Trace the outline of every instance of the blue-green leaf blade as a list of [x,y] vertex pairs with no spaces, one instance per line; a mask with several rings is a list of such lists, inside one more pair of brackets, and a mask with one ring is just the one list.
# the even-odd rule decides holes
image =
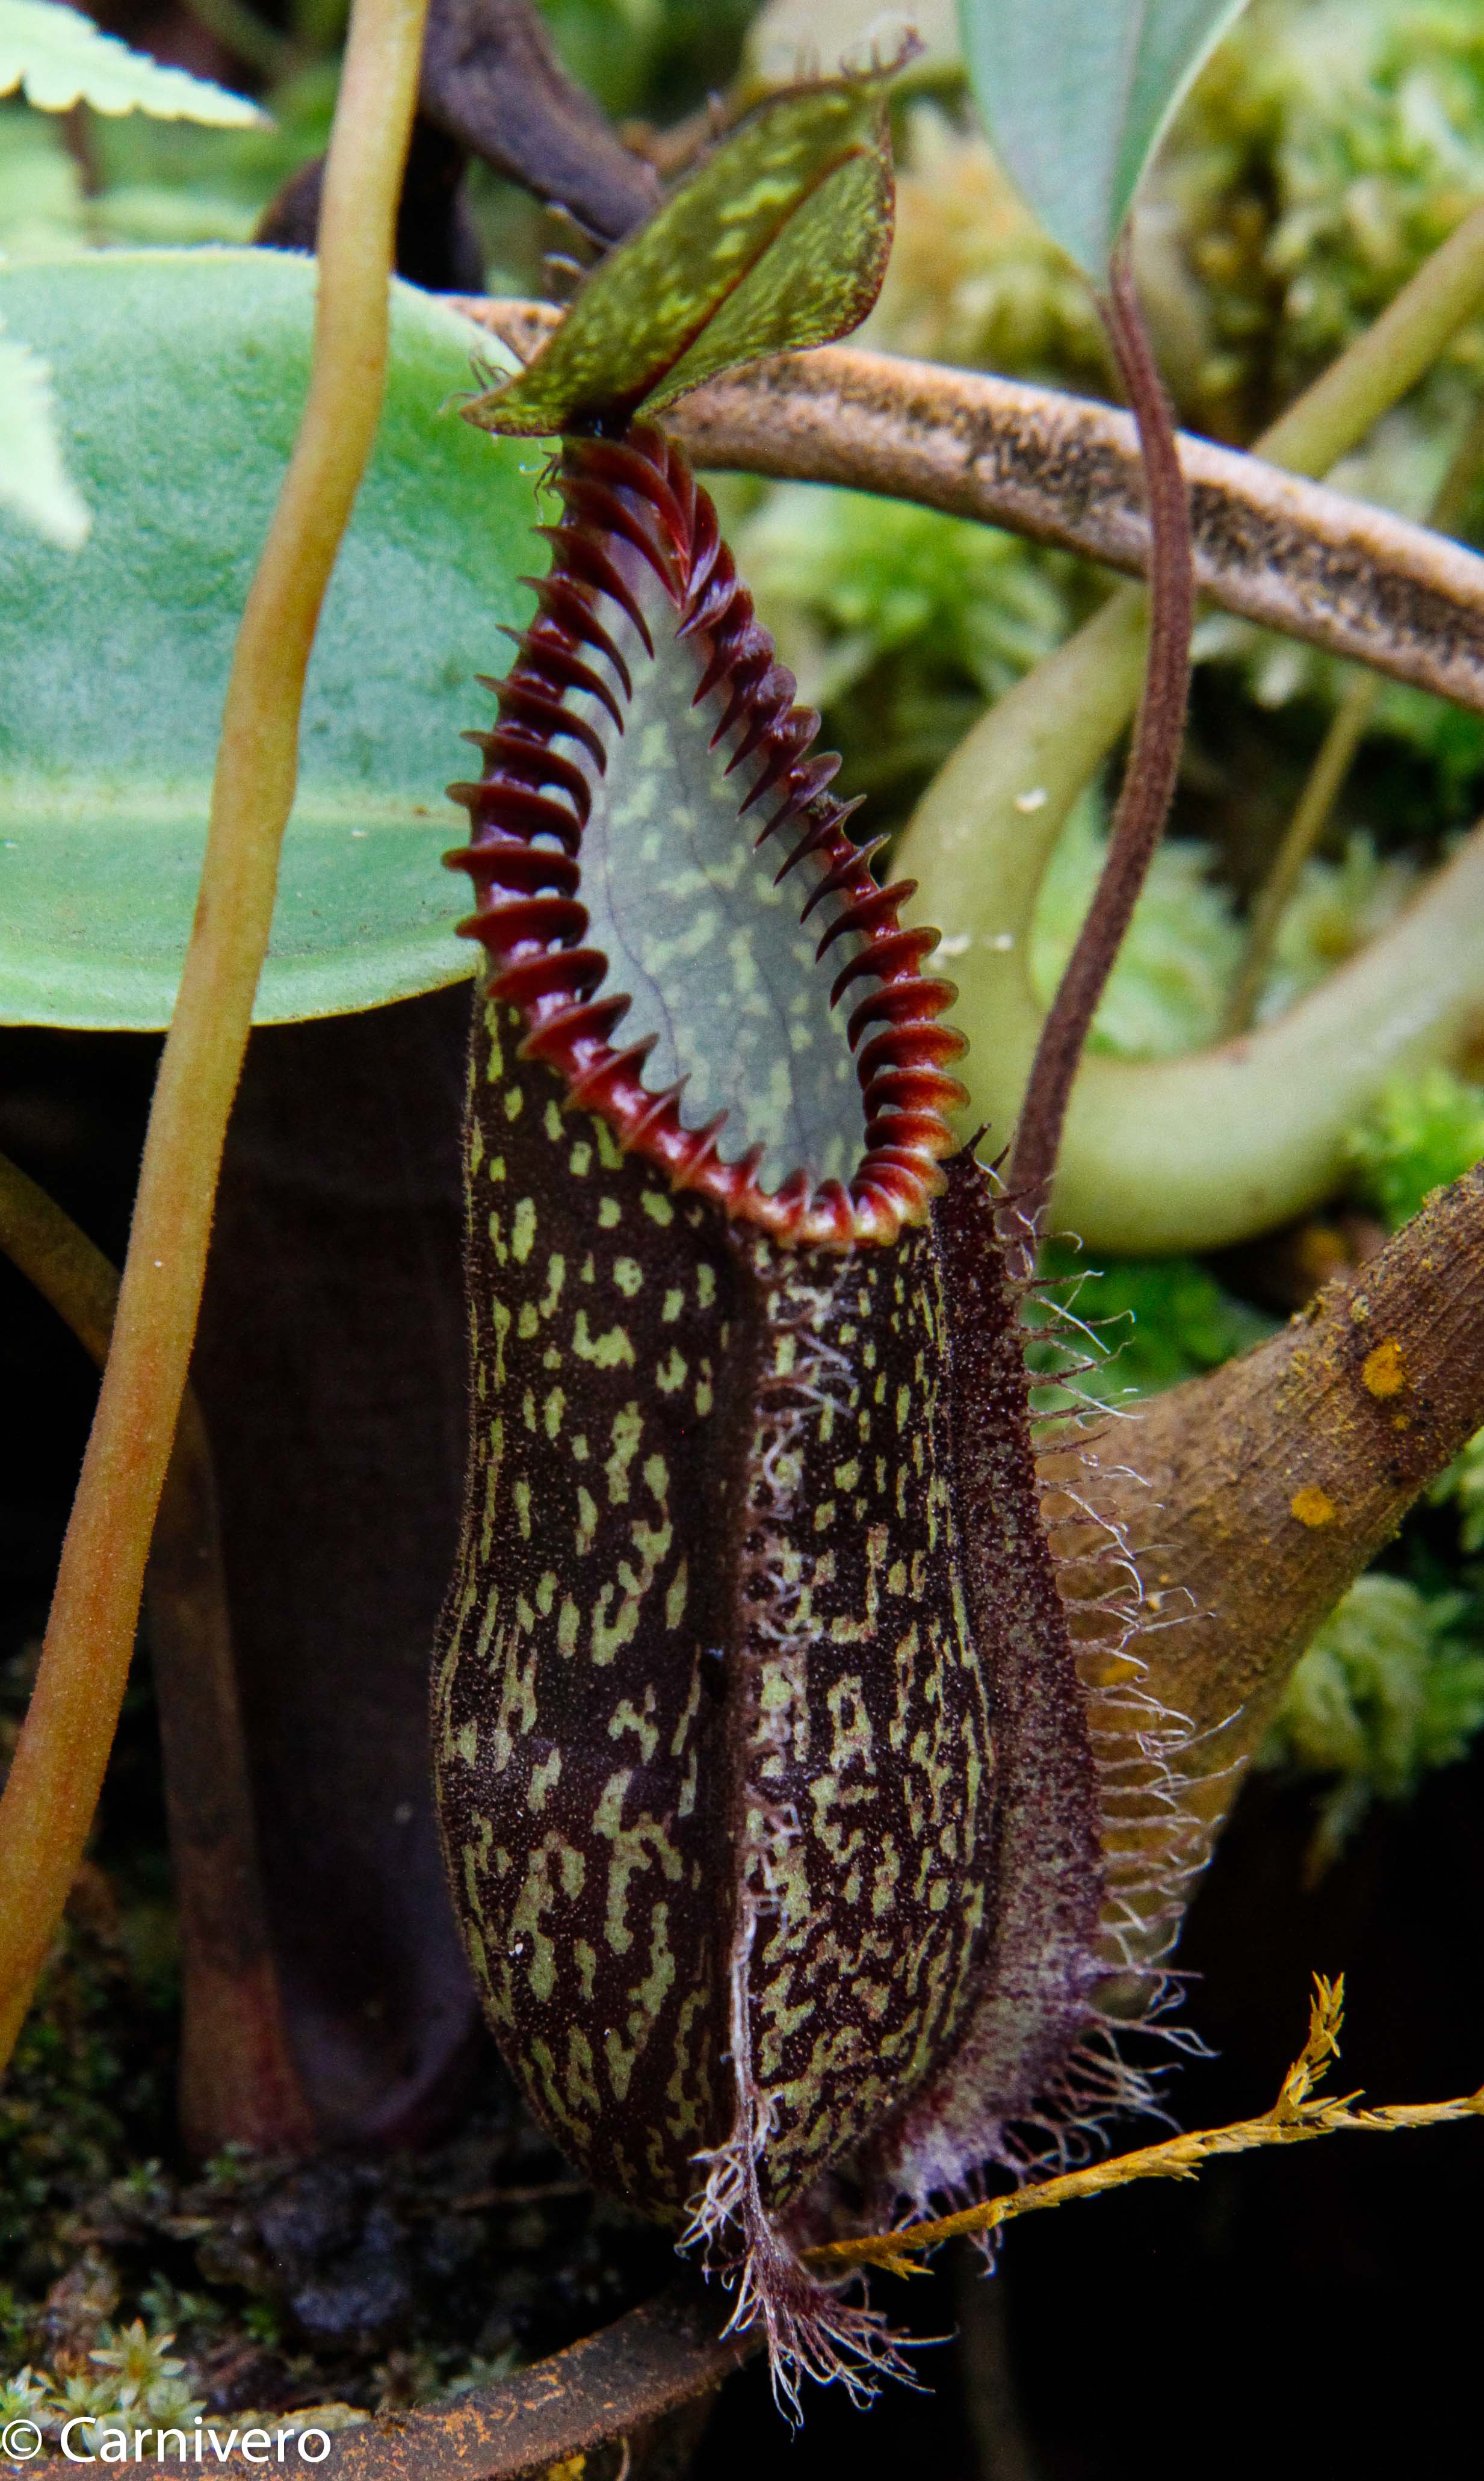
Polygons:
[[1050,233],[1095,282],[1100,280],[1140,178],[1171,116],[1207,56],[1243,7],[1245,0],[959,0],[965,55],[975,94],[997,153]]
[[[0,509],[0,1021],[146,1029],[168,1022],[193,910],[221,712],[236,627],[295,434],[306,384],[314,274],[311,261],[262,251],[214,249],[110,254],[0,273],[0,312],[48,361],[69,465],[94,519],[84,549],[62,553]],[[530,452],[475,434],[449,405],[492,341],[441,303],[398,285],[386,414],[327,600],[306,687],[299,791],[288,832],[258,1021],[283,1021],[371,1006],[462,978],[472,953],[453,931],[471,904],[467,881],[439,865],[463,826],[443,787],[471,768],[458,735],[488,710],[473,675],[498,667],[499,625],[525,617],[534,502]]]

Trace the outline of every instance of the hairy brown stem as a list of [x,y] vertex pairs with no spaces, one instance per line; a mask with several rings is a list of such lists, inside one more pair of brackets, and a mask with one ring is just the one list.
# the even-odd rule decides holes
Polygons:
[[[231,1646],[211,1450],[199,1405],[189,1386],[184,1395],[146,1567],[145,1591],[164,1754],[169,1841],[178,1905],[183,1967],[179,2108],[187,2146],[202,2157],[234,2140],[273,2154],[306,2149],[316,2133],[288,2041],[282,1998],[268,1930],[251,1794]],[[99,1368],[107,1357],[119,1284],[117,1270],[51,1198],[6,1158],[0,1156],[0,1247],[53,1307]]]
[[1194,590],[1187,498],[1173,424],[1130,274],[1127,248],[1121,243],[1114,255],[1105,314],[1143,449],[1151,543],[1151,626],[1144,686],[1130,756],[1096,894],[1041,1031],[1011,1155],[1007,1182],[1017,1217],[1032,1233],[1050,1190],[1071,1090],[1085,1041],[1164,825],[1176,783],[1187,699]]
[[[664,416],[697,468],[834,483],[897,497],[1053,542],[1135,577],[1148,568],[1149,539],[1134,423],[1124,412],[1048,389],[848,347],[827,347],[768,361],[698,389]],[[1243,454],[1182,433],[1178,447],[1189,492],[1197,591],[1237,614],[1484,713],[1484,559],[1431,531]],[[461,296],[456,305],[527,359],[562,315],[546,304]]]
[[[1330,1284],[1278,1337],[1220,1369],[1154,1398],[1068,1461],[1046,1467],[1122,1526],[1138,1560],[1150,1632],[1137,1638],[1142,1689],[1189,1725],[1182,1867],[1199,1868],[1233,1804],[1248,1763],[1264,1737],[1293,1667],[1335,1603],[1391,1537],[1414,1501],[1484,1423],[1484,1165],[1436,1194],[1358,1275]],[[1067,1578],[1074,1599],[1106,1592],[1106,1574],[1093,1565]],[[1107,1693],[1128,1685],[1130,1666],[1111,1661]],[[1150,1925],[1153,1946],[1168,1937],[1169,1914]],[[1071,1502],[1063,1549],[1079,1548]]]

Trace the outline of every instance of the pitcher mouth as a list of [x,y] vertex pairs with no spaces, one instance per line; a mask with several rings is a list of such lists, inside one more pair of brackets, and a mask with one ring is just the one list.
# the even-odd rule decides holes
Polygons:
[[[554,555],[509,675],[496,684],[497,727],[468,736],[485,756],[480,781],[449,787],[470,815],[471,842],[446,858],[473,877],[479,909],[459,928],[488,951],[491,997],[513,1005],[525,1029],[520,1051],[560,1073],[568,1106],[598,1113],[617,1141],[737,1218],[789,1243],[883,1242],[924,1216],[954,1141],[948,1115],[966,1099],[951,1068],[965,1045],[944,1017],[955,989],[922,970],[940,934],[898,919],[914,882],[877,885],[871,865],[884,839],[857,847],[846,831],[851,809],[829,791],[839,759],[811,753],[820,719],[803,707],[720,537],[715,509],[675,445],[655,429],[637,425],[621,440],[567,439],[555,474],[563,521],[544,530]],[[613,1039],[630,1014],[645,1031],[628,1043]]]

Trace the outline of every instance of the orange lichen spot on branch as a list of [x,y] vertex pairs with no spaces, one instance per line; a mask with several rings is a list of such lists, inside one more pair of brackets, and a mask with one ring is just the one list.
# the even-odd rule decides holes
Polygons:
[[1367,1392],[1376,1398],[1386,1399],[1399,1393],[1408,1380],[1400,1344],[1394,1339],[1386,1339],[1367,1354],[1362,1369],[1362,1381]]
[[1297,1521],[1310,1528],[1318,1528],[1335,1522],[1338,1514],[1334,1502],[1323,1489],[1315,1485],[1305,1484],[1294,1493],[1289,1503],[1290,1512]]

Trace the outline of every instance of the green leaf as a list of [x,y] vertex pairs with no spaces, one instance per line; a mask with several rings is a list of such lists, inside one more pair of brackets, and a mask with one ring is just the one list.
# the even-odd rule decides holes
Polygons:
[[53,0],[0,0],[0,96],[22,87],[29,103],[47,111],[66,111],[81,101],[107,115],[140,110],[162,118],[185,118],[220,126],[245,126],[262,122],[266,117],[251,102],[175,68],[163,66],[97,29],[87,16]]
[[[764,255],[722,302],[691,345],[645,399],[641,410],[651,416],[718,373],[767,355],[829,342],[858,326],[878,292],[891,237],[894,201],[890,165],[884,154],[873,151],[847,158],[800,206]],[[841,247],[845,236],[866,237],[870,255]]]
[[1096,283],[1101,281],[1137,184],[1172,114],[1209,53],[1244,6],[1244,0],[959,0],[965,53],[976,99],[1001,159],[1052,236]]
[[[307,382],[314,275],[309,259],[250,249],[100,254],[52,266],[0,270],[0,311],[51,365],[69,463],[94,515],[91,540],[67,561],[0,509],[0,1020],[93,1027],[157,1027],[168,1021],[193,911],[221,711],[237,625],[295,436]],[[491,338],[424,294],[396,286],[388,400],[375,454],[328,595],[306,686],[299,794],[288,833],[258,1021],[280,1021],[366,1007],[458,979],[472,970],[472,950],[453,930],[471,905],[467,882],[439,865],[463,829],[442,788],[468,768],[460,731],[490,719],[474,674],[498,668],[499,625],[524,618],[535,493],[529,452],[477,436],[446,408]]]
[[48,367],[24,345],[0,336],[0,506],[7,506],[44,538],[67,550],[77,550],[86,539],[91,525],[88,509],[66,474],[57,431]]
[[652,414],[721,371],[768,354],[830,341],[861,323],[879,292],[891,243],[893,201],[884,72],[798,89],[764,104],[722,142],[644,226],[610,252],[585,283],[561,326],[520,377],[468,405],[465,416],[482,429],[537,437],[576,429],[616,412]]

